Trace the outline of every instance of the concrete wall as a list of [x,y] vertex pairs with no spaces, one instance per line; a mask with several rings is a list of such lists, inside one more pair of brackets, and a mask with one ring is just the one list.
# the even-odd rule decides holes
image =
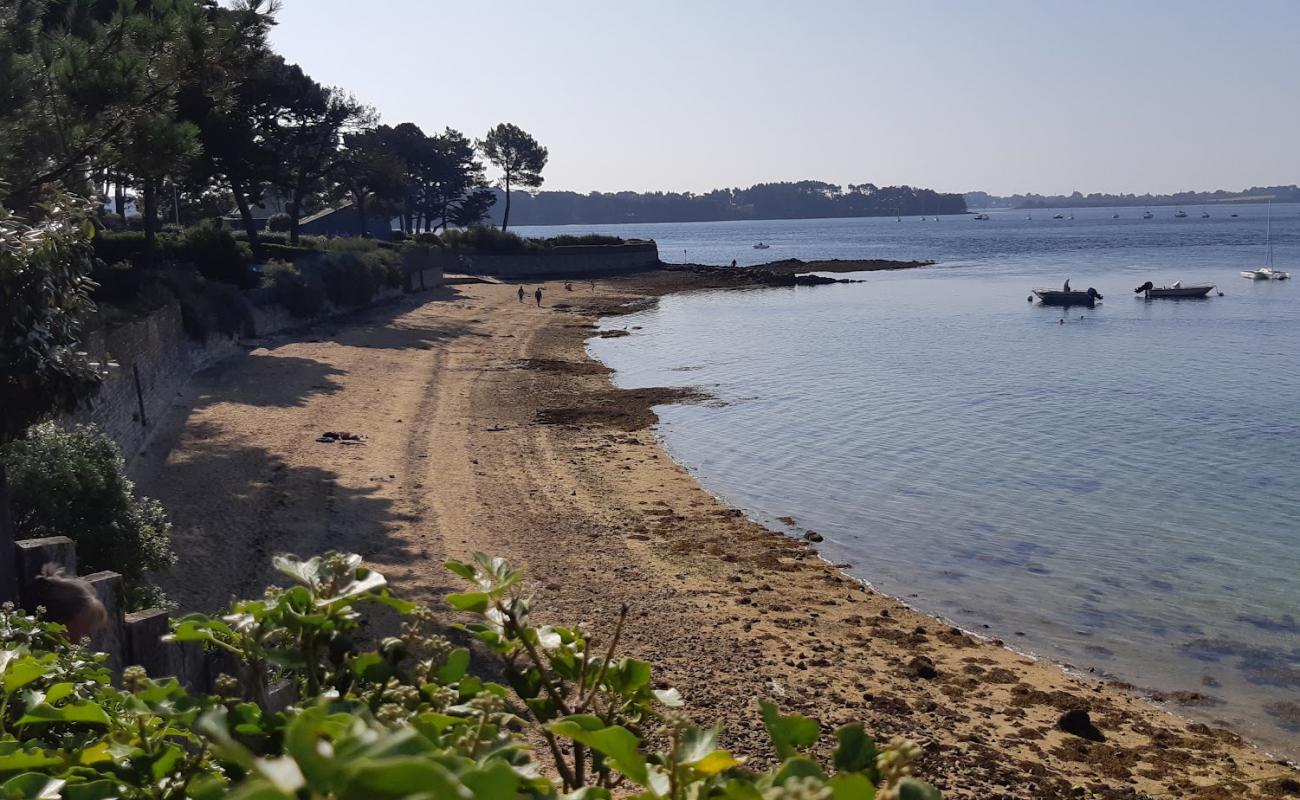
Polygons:
[[660,264],[655,242],[621,245],[556,247],[549,250],[522,254],[480,254],[463,256],[463,261],[457,256],[447,255],[444,260],[446,271],[490,275],[509,278],[558,278],[636,272],[655,268]]

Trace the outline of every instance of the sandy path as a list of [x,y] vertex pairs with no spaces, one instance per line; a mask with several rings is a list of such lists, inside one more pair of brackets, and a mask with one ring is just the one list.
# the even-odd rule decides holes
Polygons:
[[[916,613],[841,576],[805,546],[753,524],[708,495],[654,443],[649,405],[665,398],[663,391],[619,392],[581,350],[597,314],[668,288],[656,280],[623,280],[569,293],[551,283],[543,310],[516,302],[513,286],[467,284],[260,348],[194,379],[136,472],[142,492],[160,498],[174,516],[183,560],[165,586],[186,607],[212,608],[234,593],[250,594],[271,580],[269,554],[344,549],[359,552],[412,594],[433,599],[453,585],[438,562],[482,550],[527,564],[541,617],[607,632],[621,602],[632,607],[626,650],[656,662],[659,676],[681,689],[698,720],[726,719],[728,745],[743,753],[763,753],[754,697],[768,697],[821,719],[825,728],[860,719],[879,737],[906,733],[926,745],[923,773],[953,798],[1300,797],[1298,774],[1224,732],[1180,720],[1122,692],[1086,683]],[[1069,708],[1087,708],[1107,740],[1092,742],[1055,730],[1056,719]],[[314,439],[324,430],[349,430],[368,436],[366,445],[319,444]]]

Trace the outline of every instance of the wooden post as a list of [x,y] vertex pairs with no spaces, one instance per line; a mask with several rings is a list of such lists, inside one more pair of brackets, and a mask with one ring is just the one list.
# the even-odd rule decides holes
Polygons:
[[3,460],[0,460],[0,603],[18,600],[18,579],[15,547],[6,470]]
[[140,423],[142,427],[147,427],[148,423],[146,413],[138,364],[133,364],[132,367],[134,379],[134,383],[137,395]]
[[73,576],[77,575],[77,567],[75,543],[67,536],[57,536],[37,539],[22,540],[17,542],[14,549],[20,602],[29,612],[34,608],[30,594],[32,584],[44,565],[51,562],[63,567],[66,575]]
[[125,595],[122,576],[116,572],[102,571],[82,577],[91,585],[107,614],[106,623],[91,637],[91,648],[96,651],[107,653],[109,657],[107,664],[114,674],[119,674],[126,665],[127,651],[126,632],[124,620]]

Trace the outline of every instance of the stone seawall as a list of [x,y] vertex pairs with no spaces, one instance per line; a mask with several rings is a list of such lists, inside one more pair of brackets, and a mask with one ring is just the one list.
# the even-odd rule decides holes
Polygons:
[[602,245],[558,247],[543,251],[517,254],[477,254],[465,257],[458,263],[449,263],[445,269],[451,271],[490,275],[506,278],[561,278],[636,272],[656,268],[659,264],[657,246],[654,242],[619,245]]

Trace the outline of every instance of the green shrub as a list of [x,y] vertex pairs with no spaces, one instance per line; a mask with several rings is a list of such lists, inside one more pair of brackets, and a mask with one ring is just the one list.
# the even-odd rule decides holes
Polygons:
[[468,228],[446,230],[441,235],[441,240],[445,246],[453,249],[488,254],[514,254],[527,252],[531,249],[538,249],[536,245],[514,233],[489,226],[473,226]]
[[143,232],[133,231],[117,232],[99,231],[92,241],[94,253],[98,259],[108,264],[116,264],[122,262],[133,265],[139,265],[145,250],[145,241]]
[[123,216],[112,212],[104,212],[99,215],[99,223],[101,228],[114,232],[120,232],[126,230],[126,221]]
[[371,269],[375,271],[382,287],[393,289],[398,289],[404,287],[405,279],[404,258],[400,251],[391,248],[381,247],[364,255],[363,260],[367,261]]
[[256,282],[256,277],[248,268],[251,258],[251,252],[247,244],[238,242],[231,233],[212,221],[206,221],[164,240],[164,254],[167,259],[176,263],[192,265],[207,279],[250,289]]
[[600,245],[604,246],[625,244],[625,240],[620,237],[596,234],[574,235],[565,234],[544,240],[548,247],[575,246],[585,246]]
[[161,593],[147,582],[148,573],[169,567],[176,560],[171,547],[171,527],[159,502],[135,495],[133,483],[126,477],[123,459],[114,442],[93,426],[79,426],[67,431],[47,422],[31,428],[27,436],[8,445],[0,455],[6,465],[11,486],[11,506],[16,532],[21,539],[65,535],[76,541],[78,560],[84,572],[110,570],[122,573],[133,609],[156,604]]
[[114,263],[100,263],[91,270],[91,278],[97,285],[94,291],[94,298],[97,303],[109,303],[121,306],[133,303],[139,294],[144,275],[128,261],[119,261]]
[[297,264],[307,278],[320,281],[331,304],[337,308],[352,308],[364,305],[370,302],[386,281],[385,266],[368,254],[343,251],[317,253],[305,258],[300,258]]
[[312,318],[320,313],[325,304],[325,293],[318,280],[311,280],[292,264],[281,261],[272,261],[266,265],[264,272],[274,288],[276,302],[284,307],[294,316],[300,318]]
[[187,335],[195,341],[203,342],[217,332],[229,337],[254,335],[254,328],[251,308],[239,288],[228,284],[206,280],[202,276],[181,270],[169,270],[165,274],[164,280],[179,302],[182,314],[182,325]]
[[334,252],[370,252],[380,248],[380,243],[373,239],[353,237],[304,237],[309,243],[319,249]]
[[289,232],[291,225],[291,218],[289,214],[285,213],[276,213],[269,217],[266,224],[266,230],[270,232]]
[[[223,617],[189,616],[173,622],[173,640],[198,643],[238,659],[240,677],[220,676],[214,696],[191,697],[174,679],[154,680],[133,666],[114,689],[102,659],[68,646],[59,627],[14,612],[0,612],[6,658],[0,664],[6,700],[0,707],[0,767],[4,767],[3,796],[235,798],[266,800],[376,798],[460,798],[464,800],[609,800],[612,791],[646,800],[761,800],[767,798],[938,800],[938,792],[910,775],[921,748],[900,738],[878,748],[857,723],[834,731],[832,768],[807,754],[825,737],[817,722],[762,703],[764,723],[780,766],[767,772],[752,771],[718,745],[720,726],[699,728],[676,708],[684,703],[675,690],[653,688],[651,664],[615,654],[627,609],[606,633],[612,645],[590,646],[586,630],[533,625],[520,573],[502,560],[478,555],[472,563],[448,562],[447,567],[468,581],[468,590],[445,598],[476,621],[462,626],[495,659],[509,686],[483,680],[470,671],[470,651],[442,637],[431,611],[391,595],[383,576],[364,567],[358,555],[330,554],[305,561],[282,555],[274,563],[292,583],[254,600],[237,601]],[[364,611],[384,605],[403,617],[400,634],[363,644]],[[268,686],[279,679],[290,683],[301,699],[285,712],[270,712]],[[527,743],[544,743],[559,781],[544,776]]]

